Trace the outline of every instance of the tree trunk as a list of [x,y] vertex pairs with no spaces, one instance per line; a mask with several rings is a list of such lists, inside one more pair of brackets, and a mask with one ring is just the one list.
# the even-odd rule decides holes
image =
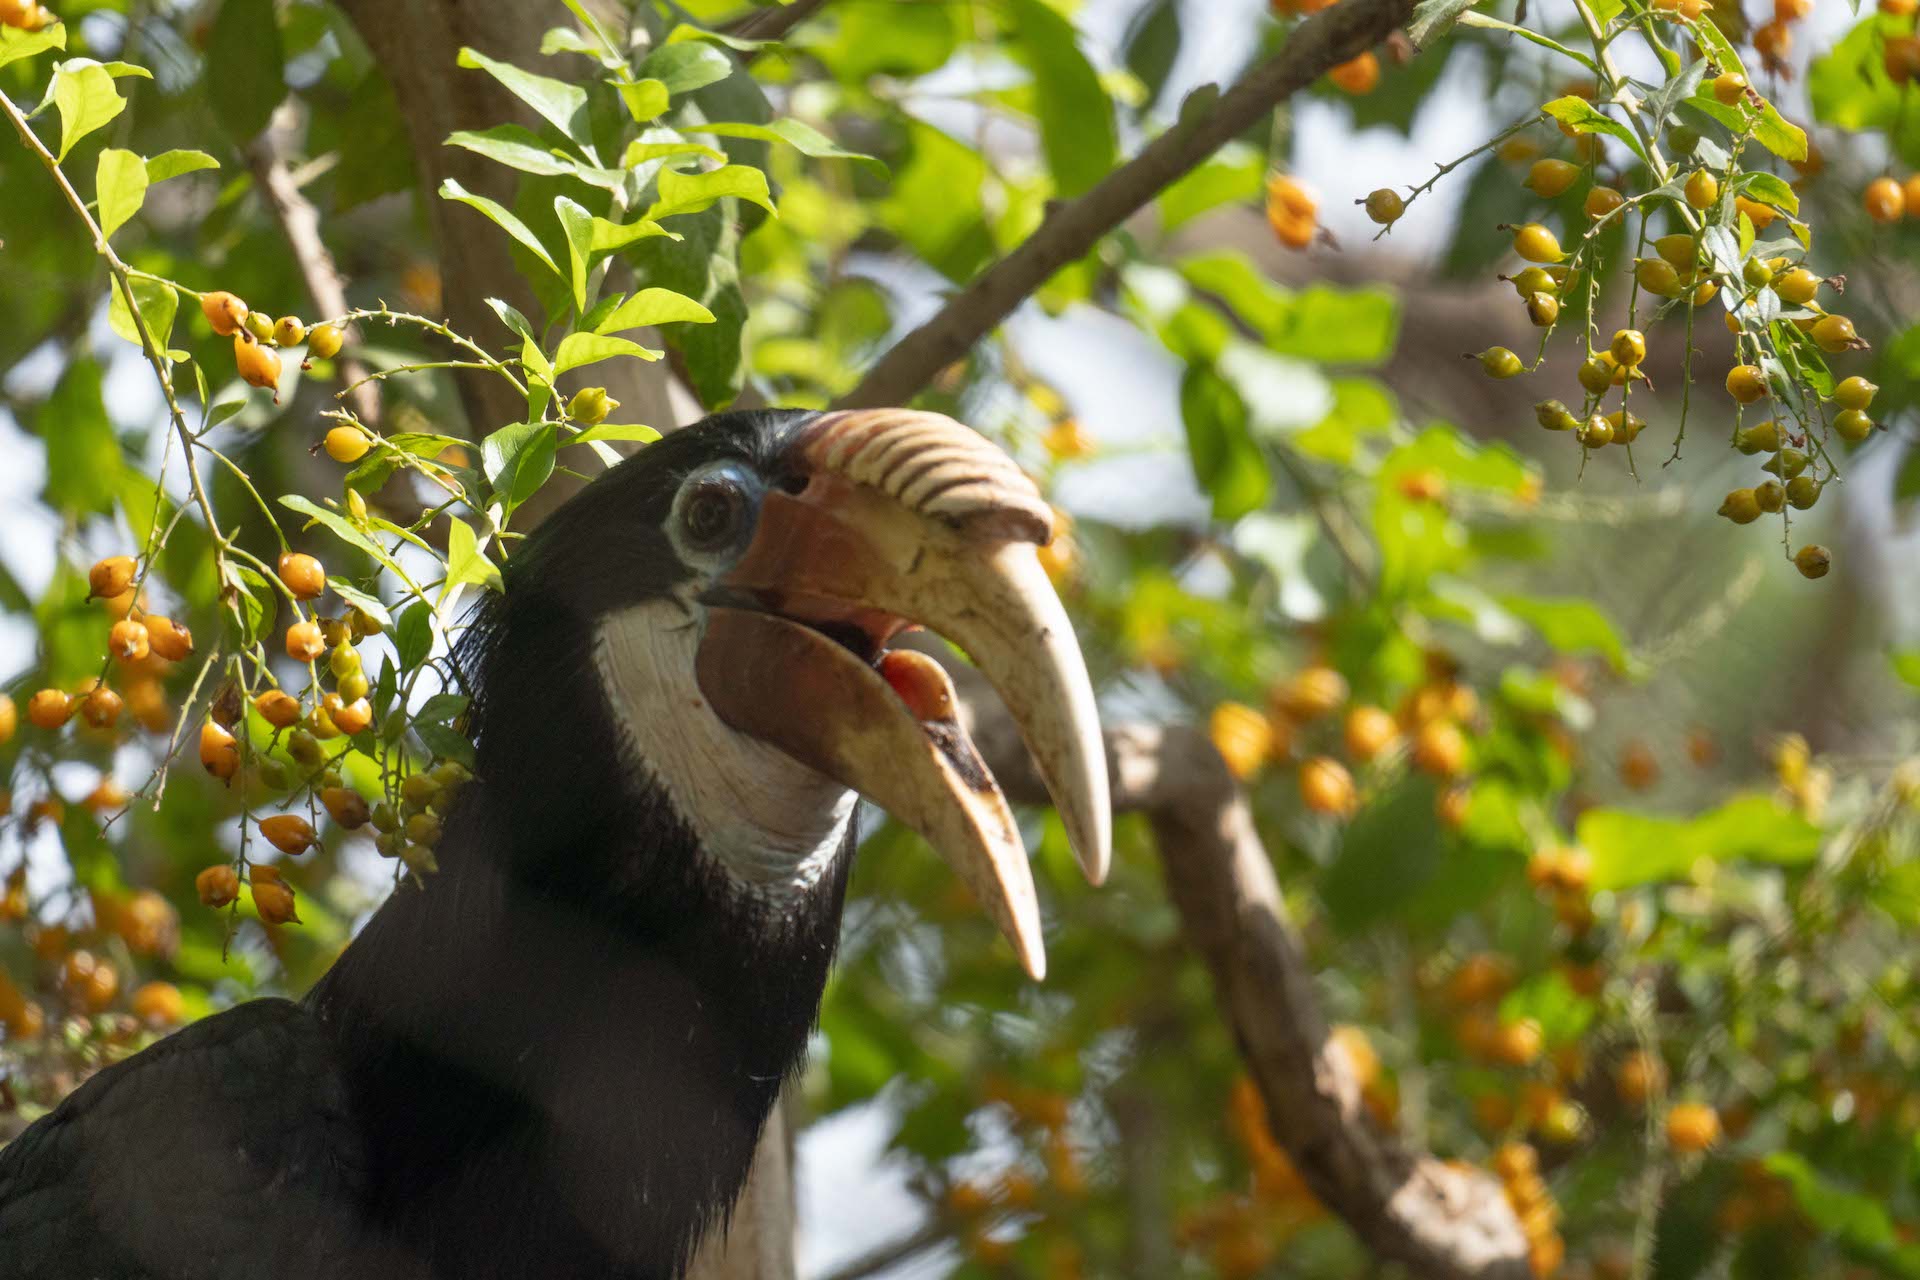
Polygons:
[[[547,6],[451,0],[339,0],[395,90],[436,239],[448,322],[455,331],[496,346],[504,330],[484,300],[502,297],[528,315],[537,315],[537,303],[509,257],[507,238],[466,207],[437,197],[442,180],[452,177],[471,191],[511,205],[517,174],[476,154],[444,145],[447,135],[513,121],[536,126],[530,112],[483,72],[456,67],[457,52],[464,46],[521,66],[538,66],[540,37],[559,11]],[[724,1234],[715,1234],[699,1250],[688,1280],[792,1280],[794,1273],[794,1205],[789,1136],[782,1108],[776,1108],[762,1141],[752,1176]],[[618,419],[668,429],[693,415],[690,402],[673,384],[665,361],[617,360],[599,366],[596,375],[622,405]],[[500,426],[524,420],[525,406],[501,379],[474,374],[461,380],[461,396],[476,439]],[[565,498],[569,488],[558,475],[520,515],[529,524]]]

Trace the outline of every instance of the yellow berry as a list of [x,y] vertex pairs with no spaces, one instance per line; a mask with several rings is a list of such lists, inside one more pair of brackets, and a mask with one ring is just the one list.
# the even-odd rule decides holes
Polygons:
[[1579,175],[1579,167],[1566,161],[1557,159],[1540,159],[1532,165],[1523,185],[1541,197],[1550,199],[1557,197],[1567,191]]
[[1564,256],[1556,236],[1550,229],[1540,223],[1529,223],[1514,229],[1514,249],[1522,258],[1532,262],[1553,263],[1561,261]]

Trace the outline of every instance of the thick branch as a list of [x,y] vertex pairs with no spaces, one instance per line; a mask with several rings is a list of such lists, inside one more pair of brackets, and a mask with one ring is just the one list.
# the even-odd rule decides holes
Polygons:
[[1026,241],[952,298],[940,312],[890,349],[836,408],[876,407],[907,402],[942,368],[961,357],[1059,269],[1088,253],[1100,239],[1278,104],[1315,81],[1330,68],[1363,52],[1409,20],[1415,0],[1343,0],[1295,28],[1282,48],[1225,92],[1209,110],[1194,110],[1082,196],[1055,209]]
[[[1412,1153],[1371,1125],[1344,1056],[1333,1050],[1300,944],[1288,923],[1275,877],[1244,797],[1209,740],[1192,729],[1120,725],[1106,732],[1115,811],[1143,811],[1155,832],[1169,893],[1180,913],[1187,939],[1210,968],[1220,1005],[1267,1107],[1274,1135],[1320,1200],[1381,1257],[1398,1261],[1426,1280],[1528,1280],[1531,1274],[1522,1230],[1494,1178]],[[950,663],[976,745],[1011,800],[1046,804],[1048,795],[1003,706],[977,672]]]
[[[270,125],[247,147],[246,154],[260,193],[288,245],[319,319],[341,316],[349,310],[342,276],[320,234],[318,211],[301,190],[285,162],[278,131]],[[370,370],[354,354],[342,354],[336,362],[336,380],[346,389],[349,408],[368,426],[378,425],[380,404],[377,388],[366,380]]]

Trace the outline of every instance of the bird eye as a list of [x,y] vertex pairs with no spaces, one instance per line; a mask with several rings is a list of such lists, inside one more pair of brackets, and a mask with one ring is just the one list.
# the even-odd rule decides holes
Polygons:
[[676,506],[679,540],[689,550],[706,552],[725,551],[739,541],[750,522],[752,513],[751,479],[739,465],[728,463],[697,474],[682,488]]

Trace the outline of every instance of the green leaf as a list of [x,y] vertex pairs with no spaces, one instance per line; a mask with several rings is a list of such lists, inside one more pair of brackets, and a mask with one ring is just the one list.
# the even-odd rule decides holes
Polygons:
[[532,496],[553,472],[557,430],[552,423],[521,423],[500,428],[489,434],[482,444],[483,471],[495,492],[505,503],[509,512]]
[[1398,296],[1390,289],[1376,287],[1340,288],[1314,284],[1294,297],[1277,326],[1265,335],[1267,348],[1277,353],[1330,364],[1375,365],[1390,356],[1397,342],[1399,318]]
[[1591,103],[1580,97],[1569,95],[1550,101],[1542,109],[1544,114],[1582,133],[1604,133],[1621,141],[1645,161],[1646,153],[1640,140],[1631,130],[1600,111]]
[[[224,579],[223,586],[232,589],[240,614],[238,622],[241,633],[238,638],[243,644],[254,645],[265,639],[275,615],[275,592],[264,576],[252,569],[229,560],[218,562]],[[223,611],[222,618],[230,620],[231,616]]]
[[683,141],[651,141],[643,139],[637,139],[629,143],[622,157],[622,167],[627,170],[657,160],[683,155],[693,155],[717,161],[724,161],[726,157],[723,151],[705,144]]
[[132,151],[108,147],[101,152],[96,165],[96,198],[102,234],[109,237],[138,212],[143,204],[149,181],[147,163]]
[[727,54],[707,43],[698,40],[664,44],[641,62],[637,74],[655,79],[672,95],[686,94],[725,79],[733,73],[734,64]]
[[1920,165],[1920,95],[1909,91],[1909,86],[1896,83],[1886,74],[1883,51],[1887,40],[1909,34],[1911,22],[1882,12],[1859,22],[1808,68],[1807,87],[1816,120],[1852,134],[1875,129],[1884,132],[1897,153],[1909,166]]
[[1799,210],[1798,196],[1785,181],[1776,175],[1762,171],[1746,173],[1742,178],[1742,185],[1750,199],[1778,207],[1791,214],[1797,214]]
[[504,590],[499,568],[480,551],[474,531],[463,520],[449,516],[446,576],[441,595],[442,600],[456,587],[467,584],[480,585],[490,590]]
[[248,142],[266,128],[273,112],[286,95],[281,37],[276,20],[273,0],[224,0],[207,35],[205,62],[211,71],[204,79],[207,95],[217,117],[234,138]]
[[439,193],[443,199],[455,200],[475,208],[504,229],[520,244],[557,275],[566,278],[541,243],[528,227],[513,213],[489,198],[469,193],[456,179],[448,178],[441,185]]
[[649,443],[659,439],[661,432],[645,425],[604,423],[588,429],[562,442],[565,445],[583,444],[595,441],[623,441]]
[[1265,164],[1264,157],[1252,148],[1232,143],[1160,193],[1157,203],[1163,229],[1169,231],[1200,215],[1225,204],[1258,200],[1262,195]]
[[663,353],[622,337],[593,333],[573,333],[564,338],[555,354],[553,374],[555,378],[569,371],[618,356],[630,356],[648,360],[658,359]]
[[1497,597],[1501,606],[1537,631],[1555,650],[1565,653],[1596,652],[1603,656],[1616,672],[1626,670],[1629,659],[1622,640],[1606,615],[1587,599],[1576,597],[1549,598],[1512,594]]
[[359,609],[380,623],[382,627],[392,626],[392,618],[385,604],[376,597],[337,577],[330,577],[328,581],[331,588],[343,601]]
[[781,118],[765,124],[745,123],[688,124],[680,126],[687,133],[705,133],[718,136],[747,138],[789,145],[810,158],[843,158],[861,163],[881,177],[887,176],[888,170],[885,164],[873,156],[841,149],[823,134],[800,121],[789,118]]
[[173,149],[147,160],[145,164],[148,184],[155,184],[192,172],[220,168],[219,163],[214,157],[203,151],[189,149]]
[[457,131],[447,136],[446,143],[481,155],[521,172],[545,176],[574,176],[597,186],[617,187],[623,178],[619,173],[586,165],[546,144],[533,132],[520,125],[504,124],[482,131]]
[[1904,682],[1915,689],[1920,689],[1920,650],[1906,650],[1896,652],[1890,655],[1890,662],[1895,675]]
[[1686,819],[1648,815],[1607,808],[1592,808],[1582,814],[1576,827],[1578,843],[1593,857],[1595,889],[1614,889],[1685,877],[1697,861],[1717,862],[1744,860],[1791,865],[1809,862],[1819,853],[1822,832],[1802,815],[1768,795],[1746,794],[1698,817]]
[[723,198],[742,198],[775,213],[765,173],[745,165],[727,165],[714,170],[690,173],[663,168],[657,179],[658,198],[644,216],[648,221],[704,211]]
[[624,105],[635,122],[645,124],[657,118],[667,110],[670,104],[670,95],[667,87],[661,80],[648,78],[632,82],[624,81],[616,82],[615,87]]
[[590,130],[587,118],[587,95],[585,90],[566,82],[532,73],[510,64],[495,60],[471,48],[462,47],[456,61],[461,68],[484,70],[505,88],[571,140],[580,145],[587,156],[592,157]]
[[64,161],[74,146],[87,135],[115,118],[127,105],[115,86],[113,76],[100,64],[86,60],[69,60],[55,70],[51,91],[52,97],[61,117],[61,142],[56,159]]
[[627,298],[594,326],[594,332],[604,334],[640,327],[672,323],[713,323],[713,313],[699,302],[671,290],[659,288],[645,288]]
[[882,224],[937,271],[955,281],[966,281],[994,252],[994,243],[985,224],[979,197],[988,170],[979,153],[931,125],[909,119],[904,128],[910,147],[907,161],[899,166],[892,187],[876,207]]
[[402,670],[407,671],[418,669],[431,653],[433,638],[433,610],[425,601],[416,601],[402,612],[394,631],[394,640],[397,659]]
[[[843,84],[862,85],[878,74],[912,79],[945,65],[968,32],[967,16],[961,7],[942,4],[882,5],[852,4],[831,7],[832,26],[809,24],[795,32],[794,42],[813,52]],[[823,40],[818,33],[824,29],[830,33]]]
[[1069,198],[1082,194],[1113,169],[1118,151],[1112,105],[1093,68],[1079,48],[1073,23],[1043,0],[1010,0],[1017,54],[1033,74],[1033,97],[1044,149],[1059,197]]
[[1336,928],[1351,934],[1390,918],[1416,902],[1443,866],[1443,851],[1433,816],[1434,787],[1423,779],[1408,779],[1387,791],[1362,809],[1343,833],[1339,849],[1320,879],[1319,893]]
[[31,57],[50,49],[66,49],[66,26],[57,23],[37,31],[29,32],[9,26],[0,25],[0,67]]
[[46,445],[45,499],[50,506],[67,515],[110,514],[123,464],[121,451],[108,418],[102,394],[100,365],[90,358],[71,359],[53,390],[35,416],[35,426]]
[[1228,522],[1264,506],[1271,489],[1271,476],[1265,459],[1251,436],[1248,409],[1235,387],[1207,364],[1191,364],[1183,377],[1180,394],[1183,423],[1196,479],[1211,498],[1214,517]]
[[1473,6],[1474,0],[1420,0],[1414,10],[1407,32],[1408,39],[1416,49],[1425,50],[1439,37],[1444,35],[1457,21],[1460,15]]
[[[156,350],[166,352],[177,311],[178,299],[175,289],[167,283],[134,277],[130,282],[134,299]],[[109,289],[109,323],[114,333],[137,346],[142,345],[142,340],[127,305],[124,293],[116,281]]]
[[398,577],[405,577],[404,571],[378,543],[340,513],[321,507],[302,495],[290,494],[279,497],[280,504],[308,517],[311,523],[321,524],[342,541],[366,553]]
[[1910,1280],[1920,1276],[1920,1247],[1902,1241],[1902,1234],[1878,1197],[1850,1189],[1819,1172],[1797,1152],[1779,1150],[1764,1158],[1765,1171],[1789,1184],[1800,1210],[1823,1238],[1843,1242],[1849,1249],[1873,1259],[1879,1269]]

